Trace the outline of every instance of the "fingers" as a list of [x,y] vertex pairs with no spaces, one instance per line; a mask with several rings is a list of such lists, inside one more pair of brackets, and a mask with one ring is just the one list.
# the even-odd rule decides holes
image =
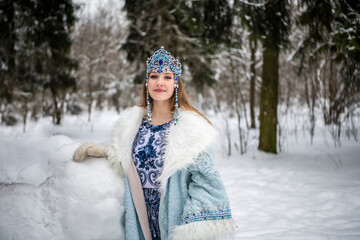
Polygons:
[[86,155],[86,151],[82,150],[84,149],[78,148],[75,152],[73,156],[73,160],[77,162],[83,161]]
[[73,156],[73,160],[77,162],[83,161],[88,154],[88,156],[99,157],[105,157],[106,155],[105,148],[101,146],[95,144],[89,143],[85,143],[76,150]]
[[105,155],[105,149],[102,147],[96,145],[92,145],[94,146],[89,147],[86,152],[87,152],[87,155],[97,157],[104,157]]
[[73,156],[73,160],[77,162],[83,161],[85,158],[87,153],[87,149],[93,145],[94,144],[89,143],[85,143],[76,150]]

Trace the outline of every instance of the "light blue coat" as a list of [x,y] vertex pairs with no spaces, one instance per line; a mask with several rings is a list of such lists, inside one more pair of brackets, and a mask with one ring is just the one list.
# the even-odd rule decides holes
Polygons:
[[[211,147],[217,135],[215,129],[202,117],[196,113],[189,111],[181,111],[178,123],[170,127],[167,137],[167,143],[164,156],[164,168],[159,178],[161,195],[159,214],[159,220],[161,239],[211,239],[219,237],[231,237],[235,229],[235,225],[231,215],[229,200],[223,183],[216,168],[213,154]],[[145,112],[144,108],[134,107],[123,112],[120,116],[119,120],[114,127],[112,142],[107,148],[108,158],[115,170],[124,177],[125,193],[124,199],[125,203],[125,225],[126,239],[132,240],[151,239],[145,204],[140,180],[131,157],[131,147]]]

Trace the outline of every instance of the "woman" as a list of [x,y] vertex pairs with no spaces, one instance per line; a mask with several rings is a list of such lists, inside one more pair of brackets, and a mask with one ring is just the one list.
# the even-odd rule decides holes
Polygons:
[[221,237],[227,239],[231,238],[235,229],[235,225],[232,217],[227,194],[214,163],[213,153],[211,149],[217,134],[210,122],[190,104],[180,79],[181,73],[181,63],[162,47],[147,60],[147,72],[142,91],[142,101],[140,106],[123,111],[114,127],[112,141],[104,146],[100,146],[92,144],[84,144],[74,153],[74,161],[82,161],[86,155],[101,157],[105,155],[117,173],[124,178],[125,190],[125,225],[126,239],[208,239]]

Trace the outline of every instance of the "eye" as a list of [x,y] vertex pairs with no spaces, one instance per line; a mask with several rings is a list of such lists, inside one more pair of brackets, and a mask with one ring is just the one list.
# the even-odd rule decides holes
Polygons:
[[155,79],[159,76],[155,75],[150,75],[151,80],[152,79]]
[[173,78],[170,76],[165,76],[165,79],[170,80]]

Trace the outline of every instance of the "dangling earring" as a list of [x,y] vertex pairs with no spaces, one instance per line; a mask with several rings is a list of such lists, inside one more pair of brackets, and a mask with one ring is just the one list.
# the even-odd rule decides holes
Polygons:
[[146,86],[147,102],[147,108],[148,120],[151,124],[151,110],[149,98],[148,83],[148,76],[146,76]]
[[180,111],[179,113],[178,102],[178,78],[176,74],[175,79],[175,86],[174,84],[175,90],[175,103],[174,118],[174,123],[176,126],[179,117]]
[[181,66],[182,66],[180,62],[172,56],[169,52],[165,50],[163,46],[155,52],[151,57],[147,58],[146,65],[146,75],[147,73],[146,80],[147,102],[148,121],[151,122],[151,110],[149,98],[150,98],[148,88],[148,77],[153,69],[157,73],[163,73],[165,69],[167,69],[175,74],[175,103],[174,116],[174,120],[175,126],[178,121],[180,113],[178,102],[178,90],[179,86],[178,83],[178,79],[182,73]]

